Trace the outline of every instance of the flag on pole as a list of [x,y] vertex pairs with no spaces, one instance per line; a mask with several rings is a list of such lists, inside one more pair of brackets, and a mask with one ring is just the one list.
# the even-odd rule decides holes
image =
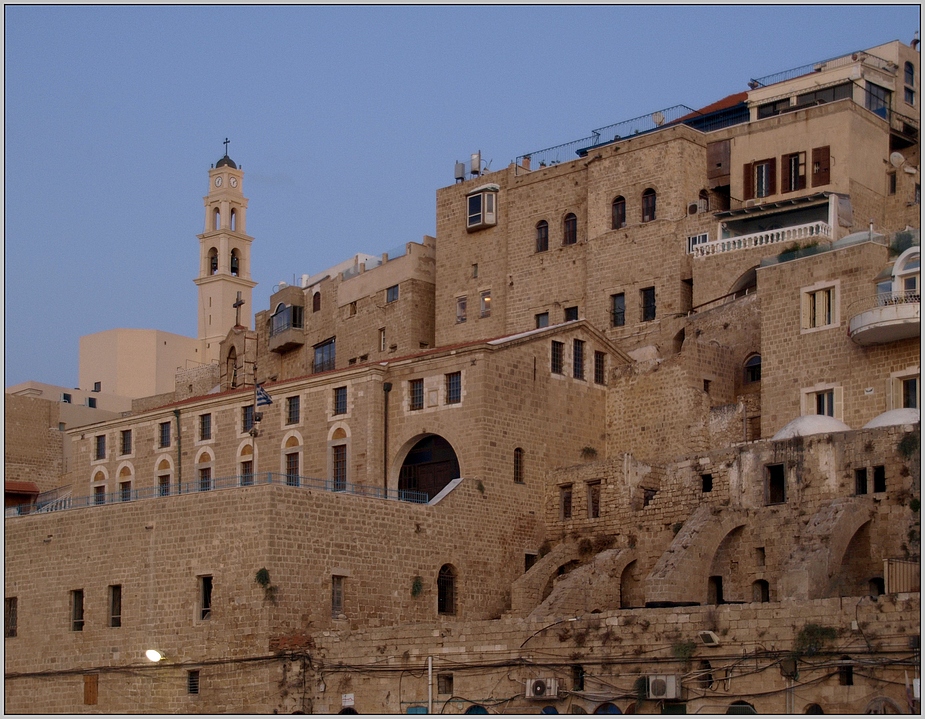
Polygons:
[[256,387],[256,403],[257,407],[268,405],[272,404],[273,401],[269,394],[258,384]]

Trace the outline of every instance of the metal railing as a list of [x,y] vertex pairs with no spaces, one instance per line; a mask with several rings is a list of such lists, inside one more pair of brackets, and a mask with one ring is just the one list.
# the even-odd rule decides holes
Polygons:
[[862,51],[844,55],[783,71],[760,78],[754,78],[750,81],[757,87],[764,87],[795,78],[821,71],[849,65],[861,61],[883,70],[890,70],[891,64],[886,60]]
[[692,250],[693,257],[704,257],[731,251],[747,249],[761,246],[808,239],[812,240],[831,239],[831,227],[825,222],[818,221],[811,223],[721,239],[695,245]]
[[907,291],[895,291],[880,293],[857,300],[853,302],[848,306],[846,315],[853,317],[866,311],[880,307],[911,304],[920,304],[920,290],[909,290]]
[[275,484],[310,490],[330,492],[422,504],[426,504],[430,498],[427,493],[414,490],[387,490],[381,487],[355,484],[331,479],[323,479],[269,472],[220,478],[198,479],[193,481],[169,486],[155,486],[120,489],[114,492],[96,494],[89,496],[59,496],[49,502],[26,504],[5,508],[5,517],[12,517],[140,501],[182,495],[241,488],[251,486]]
[[272,315],[270,319],[270,335],[271,337],[290,329],[302,329],[303,325],[304,309],[299,306],[287,306],[283,310]]

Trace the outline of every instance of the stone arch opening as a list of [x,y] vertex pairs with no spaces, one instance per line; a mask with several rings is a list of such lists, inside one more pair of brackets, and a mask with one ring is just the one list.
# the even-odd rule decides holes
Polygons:
[[430,500],[446,487],[450,481],[460,476],[460,470],[457,456],[451,444],[440,435],[430,434],[417,441],[408,451],[402,463],[399,473],[399,490],[409,490],[426,493]]
[[737,298],[754,292],[757,286],[757,277],[756,273],[757,265],[750,268],[737,278],[729,290],[729,294],[734,294]]

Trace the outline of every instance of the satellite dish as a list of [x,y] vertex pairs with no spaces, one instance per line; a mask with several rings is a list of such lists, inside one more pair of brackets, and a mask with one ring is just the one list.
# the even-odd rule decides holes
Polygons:
[[898,152],[893,152],[890,156],[890,162],[893,166],[897,168],[901,167],[905,160],[904,156]]
[[664,114],[659,111],[653,113],[651,117],[656,126],[660,126],[664,124],[665,120]]

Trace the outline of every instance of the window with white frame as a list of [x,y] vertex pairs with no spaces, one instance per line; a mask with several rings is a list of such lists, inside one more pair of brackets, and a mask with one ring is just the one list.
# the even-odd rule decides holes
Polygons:
[[843,387],[828,384],[824,384],[802,389],[801,415],[820,415],[832,417],[841,420],[843,416]]
[[467,312],[467,298],[464,296],[456,298],[456,323],[462,323],[466,322]]
[[480,188],[467,196],[467,230],[472,231],[492,226],[497,223],[496,214],[497,186],[489,186],[484,188]]
[[695,246],[709,242],[709,233],[702,233],[692,236],[688,236],[687,241],[687,250],[688,254],[692,254]]
[[801,329],[805,331],[837,326],[840,321],[838,303],[838,282],[811,286],[801,290]]
[[480,292],[480,317],[488,317],[491,313],[491,290],[484,290]]

